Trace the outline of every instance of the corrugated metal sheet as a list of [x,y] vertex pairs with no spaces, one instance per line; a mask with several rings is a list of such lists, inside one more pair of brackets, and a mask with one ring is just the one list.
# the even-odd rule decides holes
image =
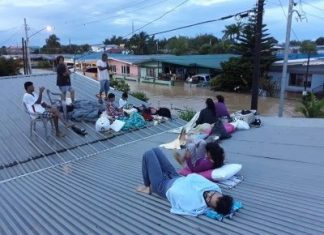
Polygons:
[[[154,126],[148,122],[148,127],[136,131],[105,135],[95,132],[94,124],[85,122],[77,123],[77,125],[87,130],[88,134],[84,137],[79,136],[71,130],[62,128],[67,135],[63,138],[56,138],[52,136],[45,138],[43,127],[39,123],[39,127],[31,139],[29,135],[29,117],[24,111],[22,105],[22,97],[24,92],[23,83],[28,80],[33,81],[36,87],[43,86],[54,91],[57,90],[56,83],[56,74],[51,74],[28,77],[20,77],[1,79],[0,84],[4,90],[3,95],[0,99],[0,104],[6,112],[1,112],[0,117],[1,122],[0,124],[1,130],[0,137],[1,141],[0,156],[0,181],[4,180],[55,165],[98,153],[108,148],[114,147],[128,142],[135,141],[145,138],[153,134],[159,133],[179,126],[183,121],[176,119]],[[95,95],[98,90],[98,84],[94,81],[85,78],[79,75],[74,74],[72,81],[77,93],[77,99],[95,100]],[[129,96],[129,102],[139,106],[142,102]],[[121,95],[119,91],[115,91],[118,100]],[[45,93],[43,98],[47,99]]]
[[[233,220],[215,221],[202,216],[197,218],[178,216],[169,213],[169,203],[159,197],[139,194],[133,188],[142,183],[141,172],[141,156],[146,150],[159,144],[173,140],[177,135],[169,133],[151,133],[147,138],[112,148],[105,151],[44,170],[36,172],[8,181],[0,183],[0,234],[324,234],[324,179],[323,175],[324,163],[324,120],[308,120],[263,118],[263,127],[235,133],[232,138],[221,143],[225,149],[227,161],[242,163],[245,180],[234,189],[225,191],[244,203],[245,208],[236,214]],[[91,153],[93,148],[101,148],[104,142],[99,142],[92,145],[86,145],[82,151]],[[61,153],[63,158],[71,156],[71,152],[66,151]],[[164,150],[171,160],[172,151]],[[137,136],[135,132],[130,135]]]

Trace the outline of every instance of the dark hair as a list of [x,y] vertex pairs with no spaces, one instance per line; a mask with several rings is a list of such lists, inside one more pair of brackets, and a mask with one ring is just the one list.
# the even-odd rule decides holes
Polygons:
[[64,59],[65,58],[61,55],[59,55],[58,57],[57,55],[56,62],[58,65],[60,60],[60,59]]
[[213,168],[218,168],[223,166],[224,164],[224,158],[225,160],[224,152],[223,148],[219,146],[219,144],[215,142],[210,142],[206,144],[206,152],[209,152],[213,161],[214,165]]
[[108,95],[108,99],[115,98],[115,94],[113,93],[109,93]]
[[105,57],[108,58],[108,54],[107,53],[103,53],[102,56],[103,59]]
[[168,108],[162,107],[158,109],[156,113],[160,116],[170,118],[171,120],[171,112]]
[[214,115],[216,116],[216,113],[214,101],[210,98],[208,98],[207,97],[206,102],[207,109],[211,110]]
[[224,97],[221,95],[217,95],[216,97],[218,101],[219,102],[224,103]]
[[28,87],[34,84],[30,81],[28,81],[24,83],[24,87],[26,91]]
[[230,213],[232,209],[233,203],[233,198],[231,196],[227,195],[223,195],[223,196],[219,198],[217,204],[215,208],[214,208],[216,212],[222,214],[222,215],[226,215]]
[[128,98],[128,96],[127,92],[123,92],[122,97],[123,98]]

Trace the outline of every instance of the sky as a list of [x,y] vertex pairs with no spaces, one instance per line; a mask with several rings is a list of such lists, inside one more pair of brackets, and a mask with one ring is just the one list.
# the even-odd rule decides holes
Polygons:
[[[74,44],[99,44],[114,35],[126,37],[131,37],[132,27],[136,32],[144,31],[151,34],[199,22],[217,19],[251,9],[256,5],[257,0],[94,0],[90,1],[78,0],[0,0],[0,46],[16,46],[21,44],[21,38],[25,37],[24,26],[24,17],[28,23],[28,35],[41,31],[30,37],[30,46],[42,46],[50,34],[55,34],[63,45]],[[294,9],[292,25],[291,40],[314,40],[324,35],[323,29],[324,17],[324,0],[294,0],[297,4]],[[289,0],[265,0],[265,11],[263,23],[267,24],[268,32],[280,42],[285,40],[288,5]],[[247,19],[232,18],[163,34],[156,35],[157,38],[168,38],[181,35],[193,37],[200,34],[212,34],[221,39],[224,27],[240,21],[244,23]],[[55,28],[50,32],[44,30],[48,25]],[[142,30],[136,31],[147,24]]]

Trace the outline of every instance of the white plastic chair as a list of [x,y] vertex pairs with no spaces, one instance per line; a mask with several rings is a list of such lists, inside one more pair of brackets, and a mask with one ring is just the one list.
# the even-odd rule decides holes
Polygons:
[[32,136],[33,130],[36,131],[36,123],[38,122],[42,122],[45,130],[45,137],[49,136],[48,135],[47,123],[49,120],[52,130],[54,127],[53,122],[53,118],[47,118],[42,116],[42,114],[33,113],[29,112],[29,111],[26,104],[24,102],[23,104],[25,112],[29,115],[30,119],[30,136]]
[[61,106],[63,110],[63,116],[64,120],[68,121],[68,114],[66,105],[66,101],[64,100],[62,100],[62,93],[57,93],[51,92],[48,88],[46,91],[48,96],[49,102],[50,100],[51,105],[57,106]]

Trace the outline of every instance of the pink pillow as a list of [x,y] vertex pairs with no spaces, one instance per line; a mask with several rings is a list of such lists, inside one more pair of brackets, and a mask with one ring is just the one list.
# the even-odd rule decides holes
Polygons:
[[[214,180],[212,178],[212,171],[215,169],[209,169],[211,170],[202,171],[204,172],[199,172],[198,174],[210,180]],[[179,171],[180,176],[181,175],[186,176],[191,173],[193,172],[187,167],[184,168]]]
[[227,133],[230,134],[234,132],[235,131],[235,127],[231,124],[229,123],[225,123],[224,126],[226,130]]

